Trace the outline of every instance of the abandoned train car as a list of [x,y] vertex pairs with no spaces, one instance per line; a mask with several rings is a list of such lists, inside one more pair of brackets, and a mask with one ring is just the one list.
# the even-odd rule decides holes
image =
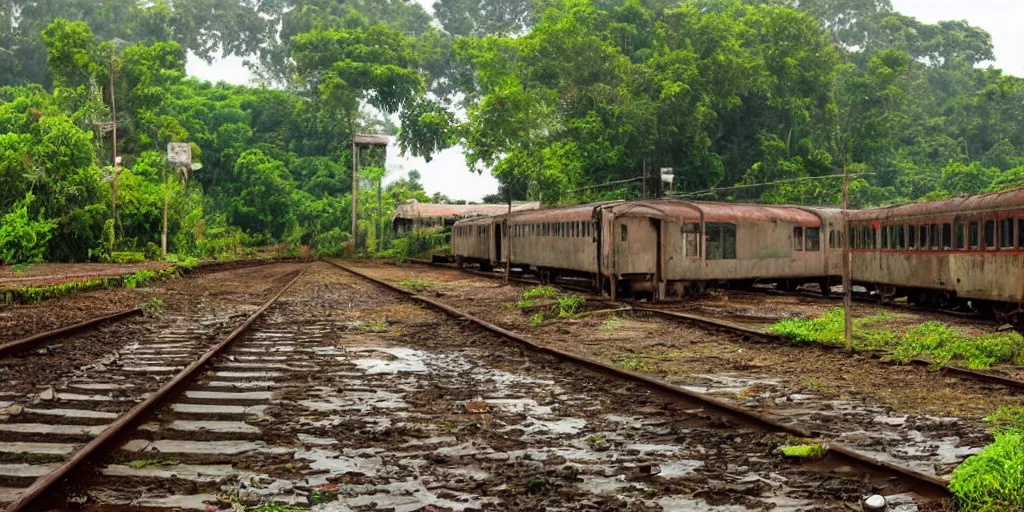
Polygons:
[[583,205],[460,221],[453,232],[453,252],[460,263],[476,262],[485,268],[504,263],[509,253],[514,267],[529,269],[545,279],[568,275],[587,276],[615,297],[621,293],[650,296],[655,299],[681,296],[717,284],[771,282],[787,288],[808,282],[819,282],[824,292],[839,274],[841,218],[837,210],[728,204],[660,199]]
[[852,275],[854,282],[890,298],[907,297],[910,302],[923,305],[948,307],[962,305],[968,301],[1001,317],[1020,314],[1024,293],[1024,189],[931,202],[855,211],[850,213],[849,236],[852,254]]

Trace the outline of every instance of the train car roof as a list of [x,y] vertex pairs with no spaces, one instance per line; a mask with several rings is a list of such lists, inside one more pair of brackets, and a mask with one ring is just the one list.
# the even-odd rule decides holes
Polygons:
[[764,221],[762,222],[780,221],[795,224],[814,226],[821,225],[822,220],[820,216],[810,211],[795,207],[734,203],[722,203],[691,201],[684,201],[704,214],[705,222]]
[[516,222],[553,222],[578,220],[591,218],[595,209],[612,205],[621,204],[621,201],[611,201],[607,202],[592,203],[538,210],[518,212],[513,212],[513,220]]
[[1015,189],[994,193],[971,196],[967,196],[931,202],[906,204],[852,211],[850,213],[850,220],[876,220],[897,217],[911,217],[950,214],[977,211],[985,211],[1012,208],[1024,208],[1024,189]]

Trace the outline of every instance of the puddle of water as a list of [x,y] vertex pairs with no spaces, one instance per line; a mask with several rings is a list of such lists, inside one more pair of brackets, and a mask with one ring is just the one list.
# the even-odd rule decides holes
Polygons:
[[703,461],[691,460],[674,460],[660,463],[661,471],[658,476],[662,478],[677,478],[687,476],[696,472],[696,470],[704,466]]
[[[377,472],[383,466],[383,461],[378,457],[365,458],[344,456],[339,452],[319,448],[310,450],[296,452],[293,458],[311,461],[310,468],[317,471],[324,471],[328,473],[316,475],[317,480],[323,478],[323,484],[331,477],[338,477],[350,473],[361,474],[370,477],[376,476]],[[313,483],[311,476],[310,485],[318,485]]]
[[624,475],[612,477],[608,477],[588,475],[581,475],[582,482],[576,484],[577,487],[586,492],[592,494],[614,494],[623,489],[630,487],[632,484],[626,481]]
[[566,435],[574,436],[579,434],[587,425],[586,420],[579,418],[566,418],[549,421],[542,420],[532,417],[528,417],[526,421],[518,425],[509,426],[499,430],[502,432],[518,429],[524,430],[524,435],[538,437],[556,437]]

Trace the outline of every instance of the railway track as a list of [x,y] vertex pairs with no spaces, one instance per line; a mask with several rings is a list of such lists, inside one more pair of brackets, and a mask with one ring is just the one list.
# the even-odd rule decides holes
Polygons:
[[[765,416],[732,403],[681,387],[641,373],[626,370],[568,352],[548,347],[538,342],[461,311],[431,298],[418,295],[405,289],[332,261],[330,263],[346,271],[396,292],[439,309],[456,318],[467,320],[491,332],[502,336],[529,348],[558,358],[591,370],[650,387],[655,390],[679,398],[692,401],[743,422],[756,424],[767,430],[796,436],[806,439],[814,438],[815,434],[811,429],[798,426]],[[888,472],[915,483],[919,488],[948,495],[947,480],[880,459],[838,442],[821,441],[835,454],[847,463],[861,464],[879,472]]]
[[[49,465],[34,487],[33,495],[95,508],[129,506],[202,509],[213,503],[308,505],[337,500],[344,507],[373,507],[412,511],[423,507],[544,509],[571,501],[586,510],[625,506],[624,498],[675,510],[705,506],[702,495],[718,504],[783,505],[813,509],[837,509],[875,491],[934,499],[948,497],[943,480],[865,456],[836,442],[825,460],[807,466],[784,461],[772,452],[789,437],[814,434],[648,378],[547,349],[430,298],[389,291],[321,263],[261,307],[263,316],[235,329],[238,338],[190,365],[194,379],[183,378],[160,398],[151,395],[147,412],[131,419],[121,415],[108,430],[110,443],[99,443],[84,465],[61,476]],[[98,427],[111,417],[59,421],[76,429],[44,434],[52,445],[59,435],[79,436],[79,427]],[[38,509],[47,505],[24,494],[13,510]],[[476,324],[471,327],[431,312],[432,308]],[[41,462],[25,463],[39,475]],[[523,350],[508,346],[514,338]]]
[[[650,305],[631,304],[629,307],[635,311],[662,316],[673,320],[694,323],[718,330],[726,331],[763,342],[776,343],[791,343],[780,336],[752,327],[699,314],[681,312]],[[1008,388],[1024,390],[1024,380],[1015,378],[990,371],[981,371],[955,366],[944,366],[939,370],[943,375],[1000,385]],[[451,265],[434,263],[430,261],[411,259],[413,263],[455,270],[491,279],[502,279],[503,277],[490,272],[477,271],[470,269],[457,269]],[[828,298],[804,292],[793,292],[800,296],[820,301],[828,301]],[[932,362],[919,358],[909,360],[912,365],[931,366]],[[518,277],[513,280],[522,284],[537,285],[540,281]],[[772,290],[760,290],[756,292],[771,295],[786,295],[788,292],[776,292]],[[816,348],[831,350],[842,350],[841,346],[815,345]],[[574,291],[591,293],[578,285],[566,288]],[[873,352],[870,356],[880,360],[884,359],[885,354]],[[900,310],[915,309],[908,306],[889,306]],[[601,297],[591,296],[597,301],[606,301]],[[982,322],[988,325],[997,325],[993,322]],[[877,304],[882,303],[872,300],[864,300]]]
[[[228,330],[240,315],[211,310],[208,315],[169,315],[161,320],[167,327],[149,335],[143,335],[87,365],[67,371],[59,370],[52,383],[27,393],[7,392],[0,400],[0,433],[4,440],[0,445],[0,504],[15,510],[38,508],[40,498],[50,498],[52,487],[80,471],[105,449],[129,426],[143,417],[174,387],[194,371],[197,359],[202,361],[212,346],[216,345],[216,333]],[[9,356],[44,343],[71,343],[84,342],[66,336],[96,328],[107,323],[121,321],[140,312],[135,308],[4,344],[4,354]],[[257,310],[239,329],[244,329],[261,311]],[[42,359],[62,356],[44,352]],[[236,331],[225,340],[237,336]]]

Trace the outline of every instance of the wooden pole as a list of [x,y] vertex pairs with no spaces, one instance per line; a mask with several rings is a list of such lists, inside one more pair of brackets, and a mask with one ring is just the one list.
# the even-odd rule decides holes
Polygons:
[[117,126],[116,105],[114,85],[114,55],[113,48],[109,64],[109,78],[111,109],[112,123],[112,158],[113,168],[112,191],[112,209],[114,224],[114,235],[116,241],[117,229],[119,224],[118,213],[118,183],[120,168],[118,161],[117,146]]
[[848,209],[849,205],[848,174],[845,155],[844,154],[843,176],[842,205],[843,230],[842,237],[843,241],[842,248],[842,283],[844,295],[843,301],[844,315],[844,335],[846,350],[853,352],[852,325],[852,313],[851,309],[852,299],[852,280],[851,275],[852,259],[850,245],[853,241],[849,239],[849,218]]
[[359,183],[359,162],[358,147],[355,141],[355,136],[353,132],[353,137],[352,152],[353,156],[352,175],[352,219],[351,223],[352,243],[353,255],[357,247],[358,231],[357,218]]
[[506,192],[508,206],[506,218],[502,235],[505,241],[505,257],[506,261],[505,270],[504,283],[508,284],[510,280],[511,258],[512,251],[511,249],[512,239],[510,226],[512,207],[512,203],[511,186],[506,187]]
[[163,218],[163,225],[161,241],[161,253],[163,258],[166,259],[167,253],[168,221],[168,209],[170,189],[167,177],[167,166],[164,166],[164,184],[165,188],[164,193]]

